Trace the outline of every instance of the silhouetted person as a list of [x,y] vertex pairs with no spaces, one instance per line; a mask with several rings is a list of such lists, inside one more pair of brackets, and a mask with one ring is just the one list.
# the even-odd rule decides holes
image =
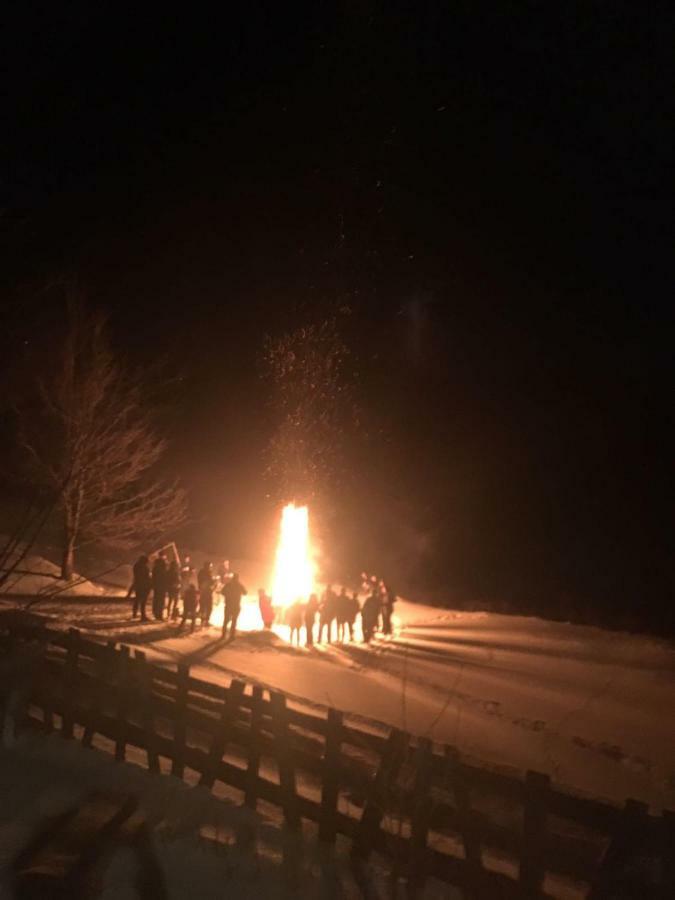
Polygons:
[[362,617],[363,641],[367,643],[371,641],[376,628],[380,610],[380,603],[379,596],[374,588],[365,601],[361,611]]
[[304,613],[306,633],[306,640],[307,646],[313,646],[314,642],[314,629],[317,613],[319,610],[319,601],[317,595],[313,593],[309,598]]
[[220,585],[221,593],[225,584],[232,578],[232,574],[230,567],[230,563],[228,559],[224,559],[219,565],[217,571],[217,575]]
[[153,565],[152,574],[153,604],[153,615],[157,619],[162,621],[165,607],[168,585],[168,571],[164,554],[160,554],[156,559]]
[[181,585],[181,591],[183,594],[189,585],[194,582],[194,569],[192,565],[190,555],[185,555],[180,571]]
[[198,597],[196,587],[192,583],[188,584],[183,593],[183,612],[181,624],[181,628],[185,625],[187,620],[191,619],[191,633],[195,628],[195,622],[197,611],[197,603]]
[[209,562],[205,562],[198,572],[199,602],[199,612],[201,625],[208,625],[213,607],[213,597],[214,581],[212,571],[212,564]]
[[302,625],[303,617],[303,611],[301,601],[297,600],[290,608],[288,612],[288,623],[290,627],[290,643],[293,644],[295,637],[295,642],[299,647],[300,637],[300,629]]
[[354,591],[351,597],[347,596],[345,600],[345,611],[344,632],[349,631],[349,640],[354,641],[354,633],[356,618],[360,610],[357,592]]
[[394,607],[396,600],[396,595],[391,587],[385,585],[382,602],[382,613],[383,633],[386,635],[392,635],[392,616]]
[[175,620],[178,616],[178,603],[181,585],[181,576],[177,561],[174,558],[169,565],[167,573],[168,605],[168,617]]
[[260,613],[264,628],[268,630],[270,629],[274,621],[274,614],[271,597],[267,594],[263,588],[259,588],[258,592]]
[[152,585],[152,580],[147,555],[141,555],[133,566],[133,581],[128,595],[134,594],[132,613],[134,618],[140,613],[141,621],[147,621],[146,604]]
[[327,642],[330,643],[332,638],[332,624],[336,617],[337,611],[337,597],[330,584],[328,585],[323,595],[320,611],[319,638],[319,642],[322,642],[324,629],[327,631]]
[[346,589],[342,587],[339,594],[336,599],[337,638],[341,643],[344,639],[345,625],[347,620],[348,610],[348,603],[349,599],[347,596]]
[[[238,573],[234,573],[231,579],[228,581],[223,590],[225,601],[225,612],[222,633],[223,638],[227,637],[230,640],[235,640],[237,623],[241,608],[241,597],[247,594],[247,590],[240,581]],[[229,635],[227,633],[229,623],[230,626]]]

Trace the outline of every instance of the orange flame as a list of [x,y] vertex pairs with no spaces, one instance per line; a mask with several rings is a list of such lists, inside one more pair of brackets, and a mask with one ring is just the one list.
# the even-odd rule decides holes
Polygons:
[[294,503],[288,503],[282,512],[279,541],[277,547],[272,590],[272,599],[275,606],[287,607],[299,599],[306,601],[313,590],[315,577],[315,568],[312,558],[310,542],[308,508],[304,506],[296,507]]

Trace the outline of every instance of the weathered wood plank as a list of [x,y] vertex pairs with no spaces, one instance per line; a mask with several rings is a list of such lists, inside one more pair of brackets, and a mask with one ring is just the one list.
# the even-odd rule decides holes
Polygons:
[[151,676],[148,669],[146,656],[143,651],[136,649],[134,654],[136,665],[137,676],[139,683],[139,689],[141,709],[141,722],[146,734],[146,747],[148,770],[155,775],[160,772],[159,758],[156,748],[154,715],[151,702],[152,688]]
[[386,810],[386,799],[400,767],[410,738],[407,733],[392,729],[383,755],[372,785],[361,819],[357,838],[352,849],[353,857],[364,862],[372,850],[376,835]]
[[220,722],[217,730],[213,737],[207,768],[202,772],[200,783],[211,789],[216,778],[219,765],[222,759],[228,739],[231,733],[233,720],[243,694],[245,685],[242,681],[232,680],[228,693],[223,702]]
[[128,727],[128,713],[129,691],[128,671],[129,659],[129,646],[123,645],[120,649],[120,653],[116,656],[117,662],[117,681],[116,688],[117,710],[117,732],[115,742],[115,761],[125,761]]
[[174,749],[171,774],[182,779],[184,772],[184,761],[186,741],[186,710],[189,682],[189,667],[179,663],[177,673],[178,678],[177,685],[177,692],[174,713]]
[[432,742],[426,737],[420,739],[415,754],[415,776],[413,788],[413,809],[411,821],[409,879],[409,895],[414,896],[422,889],[426,877],[427,861],[427,844],[432,804],[430,793],[432,781]]
[[548,775],[528,770],[524,787],[523,831],[519,877],[524,896],[538,896],[545,874],[545,857],[548,805],[550,782]]
[[638,840],[648,818],[648,807],[643,803],[629,798],[624,806],[623,813],[617,824],[615,831],[592,884],[589,900],[607,900],[612,897],[625,895],[622,891],[622,882],[625,878],[624,866],[629,858],[633,846]]
[[341,768],[342,713],[334,709],[330,709],[328,715],[322,776],[321,813],[321,820],[319,826],[319,839],[324,842],[335,843],[337,824],[336,817]]
[[260,726],[262,715],[262,688],[255,684],[252,689],[251,706],[250,739],[248,753],[245,804],[255,810],[257,803],[257,789],[260,759],[260,749],[259,742]]
[[279,775],[285,821],[288,828],[296,831],[300,826],[300,816],[298,807],[296,785],[294,760],[288,732],[288,723],[285,697],[282,693],[272,692],[270,697],[273,713],[273,725],[275,730],[276,748],[276,757],[279,770]]

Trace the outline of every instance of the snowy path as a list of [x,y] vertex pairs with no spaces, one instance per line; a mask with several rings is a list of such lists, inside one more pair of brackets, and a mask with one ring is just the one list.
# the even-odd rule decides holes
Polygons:
[[152,622],[142,627],[128,619],[127,607],[103,599],[94,605],[62,604],[58,610],[62,623],[142,646],[152,657],[169,662],[189,662],[198,677],[227,681],[232,672],[309,700],[371,718],[458,746],[464,754],[488,763],[549,772],[559,784],[621,803],[627,796],[647,801],[656,809],[675,807],[675,648],[666,641],[535,619],[482,613],[456,613],[402,601],[397,606],[397,632],[393,640],[377,640],[371,647],[355,644],[293,648],[284,640],[286,629],[278,628],[279,635],[245,632],[232,644],[223,644],[215,627],[179,637],[177,626]]

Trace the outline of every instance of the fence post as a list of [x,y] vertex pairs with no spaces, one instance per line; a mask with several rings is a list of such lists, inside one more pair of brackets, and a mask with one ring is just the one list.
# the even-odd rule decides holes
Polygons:
[[200,779],[200,784],[211,789],[218,773],[219,766],[222,760],[234,719],[242,697],[245,685],[242,681],[234,679],[231,683],[227,695],[222,701],[222,705],[220,721],[212,740],[210,752]]
[[140,694],[141,721],[146,741],[146,751],[148,768],[151,773],[156,774],[160,772],[159,760],[156,747],[154,724],[154,717],[152,709],[152,680],[144,651],[136,649],[134,655],[137,666]]
[[620,816],[610,844],[603,858],[589,894],[589,900],[599,900],[603,898],[614,897],[617,892],[622,894],[621,883],[624,876],[622,869],[626,864],[630,857],[633,846],[638,840],[648,818],[648,807],[643,803],[629,798],[626,803]]
[[396,729],[392,729],[389,736],[362,815],[356,839],[351,854],[360,861],[365,861],[372,850],[380,824],[385,813],[385,804],[386,798],[402,764],[404,754],[409,742],[409,735]]
[[53,707],[53,693],[52,684],[53,678],[50,672],[48,654],[49,637],[46,633],[43,648],[43,656],[42,661],[43,669],[41,673],[41,685],[44,691],[43,712],[43,730],[45,734],[51,734],[54,730]]
[[470,795],[466,779],[463,773],[457,750],[447,745],[445,749],[446,769],[450,776],[450,780],[460,822],[460,828],[464,849],[467,871],[468,896],[480,896],[483,871],[481,845],[480,840],[476,837],[471,806]]
[[186,720],[188,685],[190,674],[190,667],[184,664],[178,664],[177,671],[177,689],[174,714],[174,756],[172,762],[171,774],[182,779],[184,774],[184,759],[186,740]]
[[431,814],[431,799],[430,794],[432,778],[432,742],[428,737],[419,738],[418,747],[415,756],[415,778],[413,788],[413,808],[411,824],[409,892],[413,897],[423,886],[425,878],[427,841]]
[[128,677],[130,649],[127,645],[122,645],[117,655],[117,723],[116,730],[117,734],[115,748],[115,760],[125,762],[129,690]]
[[80,634],[77,628],[68,628],[68,646],[63,683],[63,705],[62,736],[67,739],[73,739],[74,711],[74,696],[76,691]]
[[330,707],[326,723],[325,749],[322,781],[321,812],[319,826],[319,840],[333,844],[336,838],[337,824],[336,818],[339,782],[340,776],[340,756],[342,737],[342,713]]
[[550,779],[548,775],[528,770],[525,781],[524,792],[523,828],[519,879],[525,896],[538,896],[545,874],[545,855],[548,799],[550,790]]
[[83,747],[91,747],[93,738],[106,694],[107,680],[112,671],[112,667],[115,659],[115,649],[116,643],[114,639],[109,639],[106,644],[101,658],[97,667],[98,671],[92,689],[90,706],[87,712],[87,720],[81,741]]
[[251,718],[246,786],[245,799],[245,805],[255,810],[257,803],[257,787],[260,759],[260,750],[259,741],[262,713],[262,700],[263,692],[260,686],[254,685],[252,691]]
[[661,859],[663,875],[663,898],[675,896],[675,812],[670,810],[664,810],[662,815],[661,828]]
[[276,750],[285,822],[289,829],[296,830],[300,827],[300,817],[297,805],[295,774],[287,722],[286,700],[284,695],[277,692],[270,692],[270,697],[272,712],[272,719],[275,737]]

